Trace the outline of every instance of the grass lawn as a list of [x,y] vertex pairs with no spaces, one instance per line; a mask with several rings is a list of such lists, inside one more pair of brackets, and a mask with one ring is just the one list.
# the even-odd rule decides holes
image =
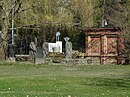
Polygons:
[[130,65],[73,65],[69,66],[65,65],[36,65],[32,64],[12,63],[1,63],[0,66],[0,97],[130,97]]

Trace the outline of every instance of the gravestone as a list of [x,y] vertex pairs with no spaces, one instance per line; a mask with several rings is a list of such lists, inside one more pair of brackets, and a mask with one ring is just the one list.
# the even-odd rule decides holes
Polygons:
[[49,52],[48,49],[48,43],[46,42],[44,42],[43,45],[42,49],[43,47],[43,56],[44,58],[48,57]]
[[62,53],[62,41],[56,41],[55,50],[55,52],[60,53]]
[[66,59],[72,59],[72,43],[70,42],[66,42],[65,49],[66,47]]
[[68,42],[70,38],[69,37],[65,37],[64,39],[66,43],[65,45],[66,55],[66,59],[72,59],[72,43],[70,42]]
[[41,47],[37,47],[37,39],[35,37],[35,42],[31,42],[30,45],[30,52],[29,52],[31,56],[34,60],[35,65],[36,64],[40,64],[44,63],[44,61],[43,48]]
[[41,47],[37,47],[36,50],[36,58],[43,58],[43,51]]
[[40,64],[44,63],[43,51],[42,47],[38,47],[37,46],[36,51],[35,64]]
[[30,45],[30,49],[29,54],[33,57],[37,56],[36,55],[36,46],[34,42],[31,42]]
[[9,43],[8,48],[9,57],[13,57],[14,59],[15,55],[15,46],[11,44],[10,45]]
[[8,47],[8,53],[9,61],[14,62],[15,62],[15,45],[9,44]]

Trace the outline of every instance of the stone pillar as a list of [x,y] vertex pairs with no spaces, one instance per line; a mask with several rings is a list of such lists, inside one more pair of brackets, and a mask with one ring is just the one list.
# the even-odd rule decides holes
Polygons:
[[72,43],[70,42],[66,42],[65,49],[66,47],[66,59],[72,59]]

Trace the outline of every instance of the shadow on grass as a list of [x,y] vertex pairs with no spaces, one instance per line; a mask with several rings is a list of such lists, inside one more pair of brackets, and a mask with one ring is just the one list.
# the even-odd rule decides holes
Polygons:
[[95,86],[108,87],[115,89],[120,89],[118,88],[126,89],[130,89],[130,77],[125,77],[123,78],[95,78],[91,79],[91,82],[86,84],[82,83],[82,85],[86,85],[89,86],[87,85],[91,86]]
[[111,79],[106,78],[99,80],[99,82],[95,85],[100,86],[107,86],[115,88],[130,88],[130,79],[125,79],[127,78],[123,79]]

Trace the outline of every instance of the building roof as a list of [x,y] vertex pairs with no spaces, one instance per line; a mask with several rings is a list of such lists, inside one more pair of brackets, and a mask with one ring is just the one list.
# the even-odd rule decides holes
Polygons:
[[110,27],[112,28],[108,27],[110,28],[88,28],[83,31],[88,32],[96,32],[109,31],[113,32],[117,31],[121,31],[120,30],[119,28]]

